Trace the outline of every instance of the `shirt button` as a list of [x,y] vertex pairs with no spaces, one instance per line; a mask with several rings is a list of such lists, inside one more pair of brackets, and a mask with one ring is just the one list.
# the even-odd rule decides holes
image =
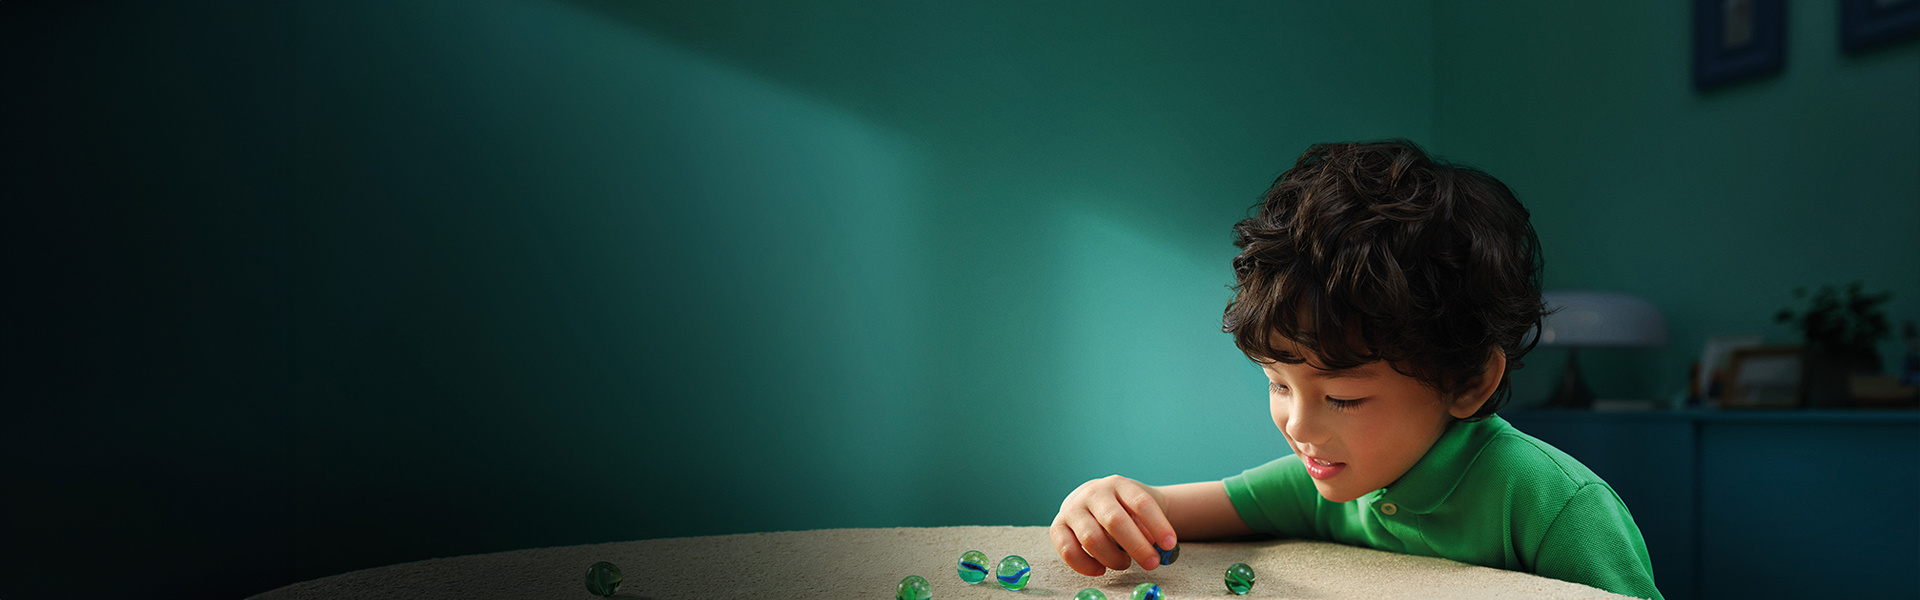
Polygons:
[[1383,503],[1380,507],[1381,511],[1387,515],[1394,515],[1397,511],[1397,506],[1392,503]]

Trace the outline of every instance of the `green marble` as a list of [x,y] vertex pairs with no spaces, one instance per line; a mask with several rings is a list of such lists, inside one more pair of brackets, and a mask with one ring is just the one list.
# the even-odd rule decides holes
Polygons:
[[585,576],[585,585],[588,591],[596,596],[605,597],[611,596],[617,592],[623,579],[620,569],[610,562],[601,561],[590,566]]
[[1142,583],[1133,589],[1130,596],[1131,600],[1163,600],[1165,597],[1162,588],[1156,584],[1152,583]]
[[1248,593],[1255,582],[1255,574],[1251,567],[1244,563],[1236,563],[1228,568],[1225,573],[1225,584],[1229,591],[1236,595],[1244,595]]
[[1086,588],[1077,593],[1073,600],[1108,600],[1108,597],[1101,590],[1094,588]]
[[1001,586],[1009,590],[1021,590],[1028,584],[1031,568],[1027,560],[1017,555],[1009,555],[999,561],[995,569],[997,579]]
[[978,584],[986,578],[989,572],[988,557],[982,552],[975,550],[969,550],[962,554],[959,560],[957,570],[959,578],[970,584]]
[[896,600],[929,600],[931,596],[930,583],[924,577],[917,575],[911,575],[902,579],[896,590]]

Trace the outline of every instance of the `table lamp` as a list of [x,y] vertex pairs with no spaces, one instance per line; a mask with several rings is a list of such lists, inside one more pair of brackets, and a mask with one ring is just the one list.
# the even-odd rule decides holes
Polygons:
[[1564,408],[1592,408],[1594,396],[1580,376],[1577,360],[1578,349],[1593,347],[1627,348],[1664,346],[1668,340],[1667,327],[1659,310],[1646,300],[1628,294],[1593,291],[1548,291],[1542,296],[1550,312],[1545,318],[1539,331],[1539,345],[1545,347],[1562,347],[1568,349],[1567,367],[1562,380],[1548,406]]

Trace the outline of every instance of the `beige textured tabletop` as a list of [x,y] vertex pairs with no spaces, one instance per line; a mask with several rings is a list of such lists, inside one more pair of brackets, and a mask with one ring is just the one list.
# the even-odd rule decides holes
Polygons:
[[[1150,572],[1137,568],[1092,578],[1070,571],[1053,550],[1045,527],[946,527],[942,528],[845,529],[648,540],[526,550],[420,561],[352,572],[289,585],[257,596],[260,600],[333,599],[524,599],[595,600],[583,587],[586,569],[599,560],[620,566],[625,578],[615,599],[742,598],[892,598],[897,582],[911,574],[929,579],[934,600],[1046,598],[1068,600],[1084,587],[1100,588],[1112,600],[1125,600],[1133,586],[1146,581],[1160,584],[1170,598],[1232,597],[1223,584],[1224,570],[1240,561],[1255,569],[1258,580],[1246,598],[1475,598],[1626,598],[1587,586],[1522,573],[1321,542],[1282,540],[1250,542],[1183,543],[1178,561]],[[965,583],[955,574],[959,556],[968,549],[984,551],[992,562],[1014,553],[1032,562],[1031,582],[1021,591],[1002,590],[991,577],[976,586]]]

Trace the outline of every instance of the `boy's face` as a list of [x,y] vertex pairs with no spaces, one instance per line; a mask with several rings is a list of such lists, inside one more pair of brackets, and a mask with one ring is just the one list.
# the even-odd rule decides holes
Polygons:
[[1418,462],[1444,431],[1453,418],[1469,418],[1480,403],[1466,403],[1473,407],[1449,406],[1436,391],[1421,384],[1417,379],[1398,373],[1385,362],[1374,362],[1346,371],[1326,371],[1315,367],[1314,354],[1284,337],[1276,336],[1275,348],[1309,360],[1299,365],[1277,363],[1262,365],[1270,382],[1269,395],[1272,418],[1308,471],[1320,495],[1332,502],[1347,502],[1393,483]]

